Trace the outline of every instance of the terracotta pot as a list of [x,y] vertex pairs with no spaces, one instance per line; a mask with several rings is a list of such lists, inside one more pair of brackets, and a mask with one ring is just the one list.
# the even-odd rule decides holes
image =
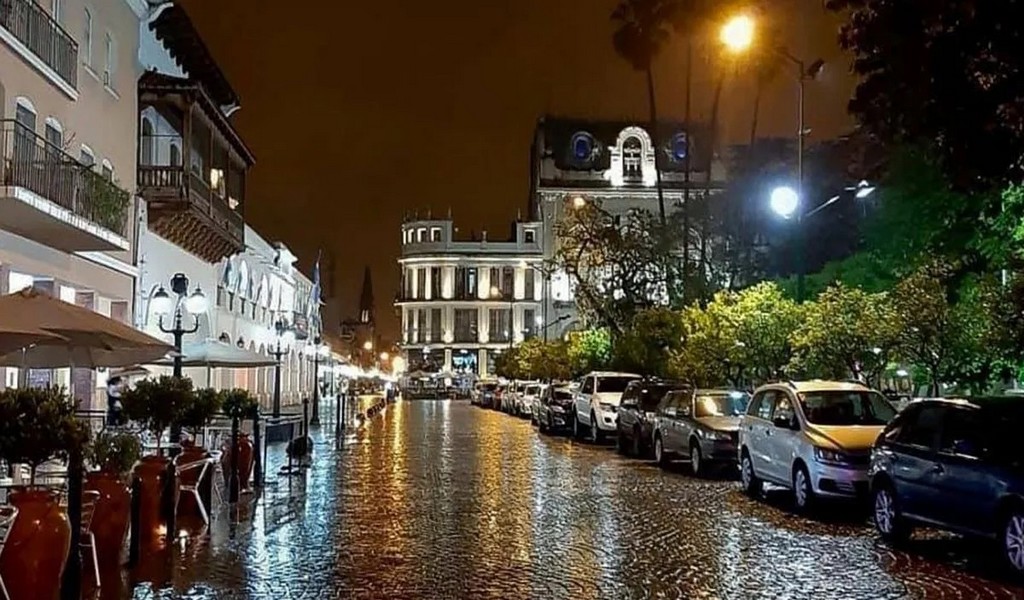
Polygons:
[[[240,432],[237,439],[236,448],[238,455],[238,469],[240,485],[240,489],[248,489],[253,469],[253,458],[254,446],[248,435]],[[230,436],[222,446],[222,455],[221,459],[225,480],[229,482],[231,474],[231,467]]]
[[16,507],[19,511],[0,560],[0,572],[12,600],[30,599],[53,600],[59,596],[62,575],[70,548],[71,529],[66,510],[59,505],[59,496],[52,490],[17,488],[9,494],[9,503]]
[[[167,524],[163,509],[163,500],[168,478],[169,459],[161,456],[145,456],[134,469],[134,474],[140,480],[139,515],[139,527],[140,541],[147,545],[164,540],[167,533]],[[179,490],[175,489],[174,493],[176,497]]]
[[131,511],[131,490],[120,474],[107,471],[88,472],[85,479],[84,490],[95,491],[100,494],[91,524],[91,530],[94,534],[98,558],[103,566],[119,565],[130,521]]
[[[209,511],[210,505],[210,497],[213,472],[212,468],[207,468],[202,482],[197,482],[203,467],[199,467],[183,471],[179,477],[179,486],[199,484],[200,493]],[[183,444],[182,452],[176,457],[177,465],[181,466],[210,457],[210,453],[200,446],[196,446],[192,443]],[[178,504],[178,515],[202,517],[193,494],[187,493],[182,495]]]

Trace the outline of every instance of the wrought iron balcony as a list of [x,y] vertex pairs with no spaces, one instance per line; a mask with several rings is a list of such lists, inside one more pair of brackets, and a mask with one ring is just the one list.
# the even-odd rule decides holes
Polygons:
[[131,205],[130,194],[16,121],[0,120],[0,200],[3,204],[0,226],[23,236],[66,251],[103,250],[126,250],[128,243],[125,239]]
[[78,47],[76,42],[44,8],[32,0],[0,0],[0,27],[6,30],[19,42],[35,55],[71,87],[77,89]]

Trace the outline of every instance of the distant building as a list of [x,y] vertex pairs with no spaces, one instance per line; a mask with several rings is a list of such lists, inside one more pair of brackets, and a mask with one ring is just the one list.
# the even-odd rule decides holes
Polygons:
[[378,352],[382,350],[380,341],[377,336],[373,289],[370,269],[367,265],[364,269],[364,275],[361,289],[357,316],[343,320],[341,324],[341,336],[347,347],[343,349],[346,354],[361,365],[369,367],[373,365]]
[[[689,136],[680,122],[660,122],[657,149],[645,124],[628,121],[599,121],[545,116],[537,123],[531,153],[530,210],[533,219],[542,223],[541,240],[547,258],[551,258],[557,247],[553,229],[575,202],[596,200],[612,215],[625,215],[634,210],[659,211],[655,160],[660,168],[663,194],[667,213],[680,211],[688,194],[690,203],[702,202],[706,188],[715,193],[723,189],[726,176],[724,164],[712,150],[713,145],[706,125],[694,124]],[[553,273],[543,287],[548,289],[542,318],[553,327],[550,335],[559,336],[578,325],[571,283],[565,274]]]
[[494,360],[499,353],[514,344],[543,333],[542,307],[545,295],[541,270],[544,254],[541,222],[515,222],[508,240],[489,240],[486,232],[480,237],[460,238],[450,219],[408,220],[402,224],[402,243],[400,259],[401,285],[396,304],[401,310],[401,347],[405,353],[409,372],[450,372],[466,378],[494,376]]

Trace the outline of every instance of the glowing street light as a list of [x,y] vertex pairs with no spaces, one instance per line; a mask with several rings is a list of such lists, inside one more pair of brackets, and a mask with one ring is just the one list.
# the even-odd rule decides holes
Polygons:
[[781,217],[788,219],[796,212],[799,204],[799,195],[792,187],[786,186],[780,186],[773,190],[770,197],[770,205],[772,210]]
[[367,351],[371,351],[373,349],[373,345],[372,341],[368,340],[363,344],[363,349]]
[[382,362],[386,362],[389,360],[390,356],[388,352],[381,352],[380,355],[380,359]]
[[732,17],[722,27],[720,31],[720,41],[729,51],[737,54],[746,51],[753,43],[755,27],[755,21],[748,15],[743,14]]
[[572,207],[575,209],[579,209],[583,208],[586,204],[586,200],[581,196],[577,195],[572,198]]

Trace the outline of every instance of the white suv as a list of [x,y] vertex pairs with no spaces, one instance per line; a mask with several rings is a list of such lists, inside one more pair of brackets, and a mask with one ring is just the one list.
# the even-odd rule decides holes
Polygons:
[[851,497],[866,496],[868,492],[868,470],[871,447],[886,424],[895,416],[896,412],[883,395],[858,383],[816,381],[767,384],[756,390],[740,423],[738,443],[738,457],[743,488],[750,495],[758,495],[764,482],[780,485],[793,490],[796,505],[799,510],[807,510],[817,497]]
[[591,372],[585,376],[579,389],[575,392],[574,407],[575,417],[572,421],[573,436],[579,439],[588,433],[593,442],[601,442],[605,433],[611,434],[616,432],[617,409],[623,392],[630,382],[642,378],[637,374],[617,372]]

